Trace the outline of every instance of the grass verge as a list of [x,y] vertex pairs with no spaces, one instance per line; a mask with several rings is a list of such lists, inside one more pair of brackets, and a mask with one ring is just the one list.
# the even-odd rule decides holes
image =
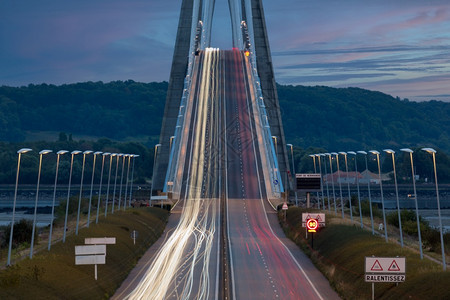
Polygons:
[[332,286],[343,299],[371,299],[371,284],[364,281],[364,260],[366,256],[393,257],[397,256],[406,257],[406,281],[400,284],[390,283],[375,283],[375,299],[450,299],[450,290],[448,286],[450,282],[450,272],[442,272],[442,266],[427,259],[420,260],[419,254],[394,243],[386,243],[384,238],[372,235],[369,231],[362,229],[357,225],[347,224],[339,224],[339,218],[327,214],[327,226],[314,235],[314,249],[311,248],[310,235],[308,240],[305,239],[305,231],[301,223],[301,213],[306,210],[291,206],[287,212],[287,219],[284,223],[284,215],[280,215],[280,221],[287,236],[300,246],[327,278]]
[[[44,250],[34,255],[32,261],[28,258],[0,272],[0,299],[109,299],[148,248],[158,239],[164,230],[168,216],[168,212],[157,208],[140,208],[121,211],[110,215],[97,224],[93,224],[88,228],[82,228],[77,236],[73,235],[68,236],[65,243],[60,242],[53,245],[50,252]],[[94,265],[87,265],[75,266],[74,245],[84,245],[85,237],[116,237],[116,245],[107,245],[105,265],[98,265],[98,280],[94,281]],[[134,246],[130,235],[133,230],[137,231],[139,235]]]

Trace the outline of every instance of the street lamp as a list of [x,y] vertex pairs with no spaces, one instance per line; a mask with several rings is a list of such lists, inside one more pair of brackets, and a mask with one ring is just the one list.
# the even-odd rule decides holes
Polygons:
[[[330,203],[329,188],[328,184],[327,170],[326,163],[326,159],[324,162],[325,176],[327,179],[325,182],[326,184],[327,196],[328,208],[329,212],[331,210]],[[320,156],[325,158],[326,155],[322,153],[323,154],[319,154]]]
[[296,206],[298,207],[297,189],[296,186],[296,177],[295,166],[293,152],[293,145],[291,144],[286,144],[286,146],[290,147],[292,160],[292,169],[293,187],[295,195]]
[[81,205],[82,194],[83,186],[84,173],[85,165],[85,159],[86,155],[93,153],[93,151],[89,150],[83,152],[83,156],[82,171],[81,177],[80,190],[78,206],[77,218],[76,227],[76,235],[78,235],[79,220]]
[[52,206],[51,220],[50,227],[48,243],[48,251],[50,251],[52,238],[52,234],[54,215],[54,211],[56,195],[56,191],[58,176],[59,167],[60,155],[62,155],[69,152],[66,150],[61,150],[57,152],[57,160],[56,169],[55,180],[53,197]]
[[132,155],[133,154],[127,154],[128,160],[127,173],[126,178],[126,182],[124,198],[124,211],[126,208],[126,204],[128,188],[129,176],[130,167],[130,163]]
[[[92,201],[93,187],[94,178],[96,161],[96,156],[101,154],[104,152],[98,151],[96,152],[94,152],[93,157],[94,155],[93,162],[92,173],[91,180],[91,184],[89,201],[88,212],[87,224],[87,228],[89,228],[90,220],[91,205]],[[98,208],[97,209],[98,211]]]
[[374,236],[375,232],[374,229],[373,214],[372,207],[371,194],[370,183],[370,179],[368,167],[367,152],[363,151],[357,151],[358,154],[361,154],[365,156],[365,165],[368,176],[367,185],[368,183],[368,189],[369,207],[371,221],[372,233]]
[[117,153],[113,153],[111,154],[110,154],[109,171],[108,180],[107,189],[107,193],[105,205],[105,217],[107,217],[108,202],[109,198],[110,180],[111,176],[112,162],[113,158],[118,155]]
[[175,137],[176,136],[171,136],[170,139],[170,147],[169,150],[170,148],[169,152],[171,150],[173,141]]
[[17,151],[18,155],[18,160],[16,176],[15,191],[13,203],[13,208],[11,225],[10,232],[9,247],[8,251],[7,266],[11,265],[10,261],[11,257],[12,244],[13,232],[15,220],[15,211],[17,196],[18,183],[20,167],[21,155],[27,152],[32,151],[32,149],[27,148],[23,148]]
[[275,150],[276,154],[276,159],[278,159],[278,155],[277,144],[277,138],[276,136],[272,136],[272,138],[274,141]]
[[359,176],[357,166],[357,153],[356,153],[353,151],[348,151],[347,154],[354,155],[355,157],[355,174],[357,186],[357,192],[359,209],[360,219],[360,223],[362,229],[363,227],[363,223],[361,207],[360,191],[359,184]]
[[49,153],[54,152],[51,150],[43,150],[39,152],[39,160],[38,175],[36,193],[35,201],[34,214],[32,230],[32,235],[30,249],[30,256],[29,254],[30,259],[31,259],[33,255],[33,251],[35,234],[36,223],[37,215],[37,208],[39,192],[40,179],[42,162],[42,156]]
[[332,164],[332,154],[330,153],[325,153],[329,158],[330,168],[330,172],[332,184],[332,190],[334,202],[334,205],[335,215],[337,215],[337,211],[336,200],[334,184],[334,178]]
[[115,199],[116,187],[117,183],[117,179],[119,164],[120,157],[124,155],[121,153],[119,154],[117,154],[116,165],[115,176],[113,192],[112,209],[111,213],[113,214],[114,213]]
[[[154,160],[153,164],[152,179],[150,192],[150,196],[149,205],[152,206],[151,201],[153,190],[154,181],[156,176],[155,172],[156,160],[158,148],[162,145],[160,144],[156,144],[154,150]],[[162,199],[161,201],[161,209],[162,207]]]
[[123,154],[122,157],[122,169],[120,179],[119,197],[118,206],[118,210],[120,210],[121,206],[121,201],[122,191],[123,181],[124,169],[126,157],[129,155],[127,154]]
[[396,195],[397,209],[398,213],[399,229],[400,233],[401,247],[403,247],[403,237],[402,230],[401,215],[399,199],[398,193],[398,189],[396,176],[395,159],[395,151],[394,151],[390,149],[384,149],[383,151],[389,154],[391,154],[392,158],[393,168],[394,176],[394,180]]
[[344,215],[344,207],[342,193],[341,179],[340,175],[339,160],[339,154],[335,152],[330,153],[333,155],[335,155],[337,163],[337,167],[338,179],[340,194],[341,205],[342,217],[342,218],[346,217]]
[[130,187],[129,205],[129,207],[131,207],[132,195],[133,186],[134,180],[134,172],[135,158],[139,157],[139,155],[135,154],[132,155],[133,158],[132,171]]
[[[310,154],[309,157],[311,157],[313,159],[314,173],[315,174],[317,173],[316,168],[316,164],[315,159],[316,155],[314,154]],[[320,209],[320,201],[319,196],[317,191],[316,193],[316,197],[318,201],[318,209]]]
[[350,210],[351,221],[353,221],[352,209],[351,196],[349,180],[348,173],[348,168],[347,153],[345,152],[339,152],[339,154],[343,155],[345,160],[346,174],[346,178],[347,182],[348,190],[349,206]]
[[384,200],[382,183],[381,172],[379,156],[380,156],[380,152],[379,152],[375,150],[370,150],[369,152],[375,155],[376,155],[377,163],[378,167],[379,179],[381,195],[382,208],[383,220],[384,229],[385,235],[385,239],[387,243],[388,241],[387,228],[385,211]]
[[321,165],[321,163],[320,154],[315,154],[316,158],[317,157],[319,165],[319,169],[321,188],[322,203],[322,207],[325,211],[324,193],[323,190],[322,178]]
[[98,196],[98,200],[96,218],[96,225],[98,222],[99,214],[101,202],[101,191],[103,178],[104,168],[105,157],[111,155],[111,153],[107,152],[106,152],[102,154],[102,161],[101,174],[99,186]]
[[68,189],[66,205],[65,221],[64,225],[63,236],[63,244],[65,241],[67,227],[68,211],[69,207],[70,195],[71,184],[73,165],[74,155],[76,155],[82,153],[81,151],[77,150],[71,152],[71,163],[69,177]]
[[416,212],[416,218],[418,231],[418,235],[420,252],[420,258],[423,259],[423,253],[422,246],[421,233],[419,215],[418,205],[416,187],[414,170],[413,157],[413,150],[412,150],[408,148],[403,148],[399,150],[404,152],[409,153],[410,157],[411,166],[412,174],[413,188],[415,204]]
[[446,269],[445,253],[444,248],[443,229],[442,224],[440,208],[439,194],[437,177],[436,164],[435,156],[436,152],[437,151],[432,148],[422,148],[422,150],[427,152],[431,154],[432,155],[434,171],[435,178],[436,194],[437,200],[438,216],[440,232],[441,246],[442,255],[443,267],[444,272]]

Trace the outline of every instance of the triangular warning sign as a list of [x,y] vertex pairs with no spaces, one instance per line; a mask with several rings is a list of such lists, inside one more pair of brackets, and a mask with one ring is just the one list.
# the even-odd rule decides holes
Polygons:
[[320,222],[321,221],[323,220],[320,218],[320,215],[317,215],[316,220]]
[[400,269],[398,265],[394,259],[388,269],[388,271],[400,271]]
[[371,268],[371,271],[383,271],[383,269],[381,265],[377,259]]
[[310,215],[309,214],[306,216],[306,220],[312,219]]

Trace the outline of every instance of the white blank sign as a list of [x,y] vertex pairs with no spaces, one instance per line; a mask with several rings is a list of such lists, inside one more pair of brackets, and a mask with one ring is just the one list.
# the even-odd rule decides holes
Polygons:
[[99,264],[105,264],[106,262],[106,255],[104,254],[100,255],[91,255],[75,256],[75,265],[80,265]]
[[105,237],[101,238],[85,238],[85,244],[95,245],[106,244],[116,244],[116,238],[114,237]]
[[106,245],[86,245],[84,246],[75,246],[75,255],[89,255],[102,254],[106,254]]

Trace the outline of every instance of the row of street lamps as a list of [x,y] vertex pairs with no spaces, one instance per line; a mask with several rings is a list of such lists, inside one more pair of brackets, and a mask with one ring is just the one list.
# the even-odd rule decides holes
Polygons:
[[[320,166],[320,158],[329,158],[330,169],[332,188],[332,192],[334,200],[334,204],[335,214],[337,214],[336,199],[335,195],[333,171],[332,161],[333,157],[336,158],[336,162],[341,203],[342,217],[344,219],[344,206],[343,202],[341,182],[339,166],[339,155],[344,156],[347,177],[348,195],[350,207],[350,212],[351,220],[353,220],[351,201],[350,186],[348,178],[348,172],[347,155],[354,155],[356,159],[357,153],[365,156],[366,171],[368,168],[367,157],[368,153],[364,151],[338,152],[314,154],[309,155],[313,160],[314,168],[316,173],[316,166],[315,159],[318,158],[320,173],[322,176],[322,169]],[[422,148],[422,150],[432,155],[435,179],[439,226],[440,233],[443,268],[446,269],[442,222],[441,217],[439,195],[435,157],[436,151],[432,148]],[[423,255],[419,216],[416,188],[413,159],[413,150],[407,148],[403,148],[399,151],[409,153],[410,157],[414,195],[419,244],[421,260]],[[400,205],[399,200],[397,180],[395,164],[395,151],[391,149],[384,149],[383,151],[392,156],[394,181],[396,198],[397,210],[399,226],[401,248],[404,244],[403,239]],[[386,218],[380,164],[380,152],[370,149],[369,153],[376,156],[380,189],[381,193],[381,199],[385,240],[388,241]],[[370,186],[370,180],[368,180],[368,192],[372,234],[375,233],[374,228],[371,193]],[[359,177],[356,175],[357,190],[361,229],[363,226],[361,208],[361,202],[359,186]],[[328,181],[326,181],[326,188],[328,203],[328,208],[330,211],[330,201],[328,185]],[[322,205],[325,210],[325,204],[323,187],[321,184]],[[357,164],[355,160],[355,172],[358,173]],[[318,196],[318,206],[320,209],[320,200]],[[326,164],[324,164],[325,168],[325,174],[327,174]]]
[[[96,160],[97,155],[102,155],[102,163],[100,180],[99,185],[96,221],[98,223],[99,214],[101,199],[101,191],[102,187],[105,158],[109,156],[109,171],[107,189],[105,204],[105,218],[107,214],[108,205],[112,163],[114,157],[117,157],[116,162],[116,171],[114,183],[114,191],[112,197],[112,214],[114,211],[117,179],[120,156],[122,159],[122,173],[120,181],[120,189],[118,203],[118,208],[120,211],[121,205],[123,177],[125,165],[125,161],[128,157],[128,162],[126,184],[124,196],[123,208],[125,211],[128,192],[128,185],[131,159],[133,158],[131,177],[129,192],[129,206],[131,206],[134,172],[134,168],[135,158],[140,156],[136,154],[112,153],[99,151],[95,152],[88,150],[83,152],[78,150],[71,151],[71,160],[68,187],[65,217],[63,233],[63,242],[65,242],[66,236],[69,204],[74,156],[83,153],[83,160],[81,178],[80,191],[78,205],[76,228],[76,235],[78,235],[79,221],[81,206],[86,155],[93,154],[93,162],[91,179],[91,183],[88,212],[87,227],[89,227],[92,201],[94,179]],[[8,266],[11,265],[11,258],[12,242],[15,219],[15,213],[17,197],[18,182],[20,169],[21,155],[33,150],[25,147],[17,151],[18,155],[18,159],[12,216],[10,234],[7,263]],[[42,163],[42,156],[54,152],[51,150],[43,150],[39,152],[39,163],[37,185],[34,212],[32,237],[29,257],[32,258],[35,235],[35,230],[37,219],[37,207],[38,203],[40,179]],[[56,170],[53,195],[50,228],[48,243],[48,251],[51,247],[56,191],[59,167],[60,156],[70,152],[66,150],[61,150],[56,153],[57,157]]]

